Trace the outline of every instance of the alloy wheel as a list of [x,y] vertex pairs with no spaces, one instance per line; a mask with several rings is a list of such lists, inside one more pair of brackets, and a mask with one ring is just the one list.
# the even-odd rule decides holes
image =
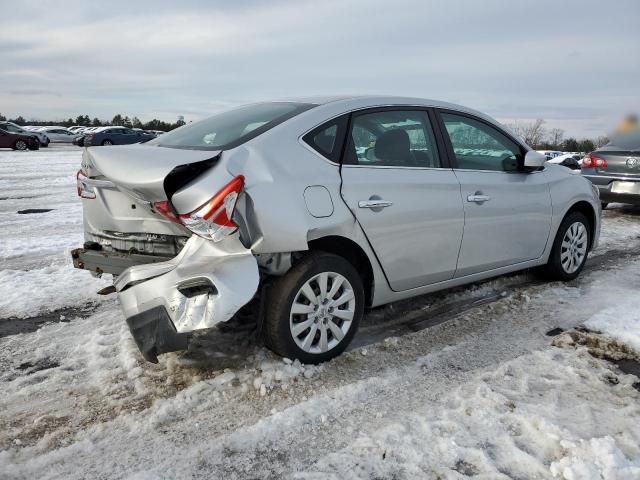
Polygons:
[[574,222],[566,231],[561,245],[560,258],[562,267],[566,273],[571,274],[578,270],[586,257],[588,236],[586,228],[582,222]]
[[295,296],[291,307],[289,325],[291,334],[297,346],[305,352],[315,354],[327,352],[338,346],[351,327],[354,318],[356,307],[356,299],[352,285],[344,276],[334,272],[322,272],[308,280],[304,283]]
[[15,145],[15,148],[18,150],[26,150],[28,147],[25,141],[21,140],[18,140]]

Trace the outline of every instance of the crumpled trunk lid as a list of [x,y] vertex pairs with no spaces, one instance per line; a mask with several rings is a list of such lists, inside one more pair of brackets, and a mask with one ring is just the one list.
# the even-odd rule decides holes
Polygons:
[[[215,165],[220,152],[180,150],[142,145],[127,145],[89,148],[84,152],[81,169],[89,179],[96,198],[82,198],[86,242],[96,243],[107,250],[173,257],[179,252],[191,234],[187,229],[168,220],[153,209],[153,202],[167,200],[166,186],[172,192],[182,187],[199,173],[188,166],[211,159],[209,167]],[[166,185],[165,180],[171,172],[176,172]]]
[[164,186],[166,176],[177,167],[211,159],[213,164],[220,151],[180,150],[141,144],[134,145],[89,148],[86,153],[87,159],[94,169],[116,185],[120,189],[128,192],[141,199],[151,202],[166,200],[167,197]]

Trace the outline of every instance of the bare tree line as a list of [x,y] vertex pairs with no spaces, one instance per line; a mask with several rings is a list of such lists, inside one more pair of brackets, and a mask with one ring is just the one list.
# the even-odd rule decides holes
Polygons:
[[556,128],[547,129],[545,119],[537,119],[533,121],[515,121],[507,124],[511,131],[523,140],[528,145],[535,149],[568,151],[585,152],[589,152],[609,142],[609,139],[605,136],[600,136],[594,139],[578,139],[571,137],[564,139],[564,129]]

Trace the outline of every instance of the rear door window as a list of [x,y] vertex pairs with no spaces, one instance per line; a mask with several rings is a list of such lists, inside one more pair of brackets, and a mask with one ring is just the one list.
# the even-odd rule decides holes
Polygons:
[[441,164],[432,127],[427,112],[423,110],[404,110],[398,109],[354,114],[349,139],[349,144],[345,153],[345,163],[370,166],[385,166],[431,168],[440,168]]

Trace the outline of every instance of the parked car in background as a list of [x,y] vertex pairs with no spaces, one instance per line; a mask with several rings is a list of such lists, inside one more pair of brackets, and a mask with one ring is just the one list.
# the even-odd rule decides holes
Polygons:
[[585,156],[582,162],[582,174],[599,188],[603,209],[611,202],[615,202],[640,205],[640,131],[636,130],[625,134],[620,134],[615,137],[606,145]]
[[36,130],[28,130],[12,122],[6,121],[0,121],[0,128],[11,133],[26,135],[35,137],[39,142],[39,146],[46,147],[50,144],[50,140],[46,134],[46,133]]
[[72,132],[64,128],[58,127],[46,127],[40,130],[42,132],[48,136],[51,142],[58,143],[72,143],[76,135]]
[[72,142],[75,145],[84,146],[85,135],[89,134],[89,133],[98,131],[102,129],[108,128],[110,127],[83,127],[77,130],[76,134],[77,133]]
[[34,135],[20,133],[16,133],[5,130],[0,127],[0,148],[11,148],[15,150],[38,150],[40,146],[39,140]]
[[560,151],[542,150],[538,150],[538,152],[544,154],[548,161],[554,158],[563,154],[565,153]]
[[189,124],[141,145],[85,149],[76,182],[84,213],[85,246],[72,252],[75,267],[112,275],[126,321],[145,359],[156,361],[159,353],[186,348],[189,334],[228,321],[240,308],[254,300],[267,346],[281,355],[307,363],[323,362],[343,352],[353,337],[366,308],[537,266],[547,277],[565,281],[576,278],[599,239],[601,209],[596,188],[583,177],[551,163],[502,128],[500,124],[482,113],[457,105],[424,99],[364,96],[253,104],[220,113],[203,121]]
[[574,153],[564,153],[564,154],[556,156],[547,161],[553,164],[558,164],[564,166],[573,170],[580,170],[581,166],[582,155]]
[[104,146],[111,145],[123,145],[146,142],[156,137],[156,135],[148,132],[134,130],[124,127],[104,127],[106,128],[85,134],[84,142],[84,146],[93,146],[100,145]]

